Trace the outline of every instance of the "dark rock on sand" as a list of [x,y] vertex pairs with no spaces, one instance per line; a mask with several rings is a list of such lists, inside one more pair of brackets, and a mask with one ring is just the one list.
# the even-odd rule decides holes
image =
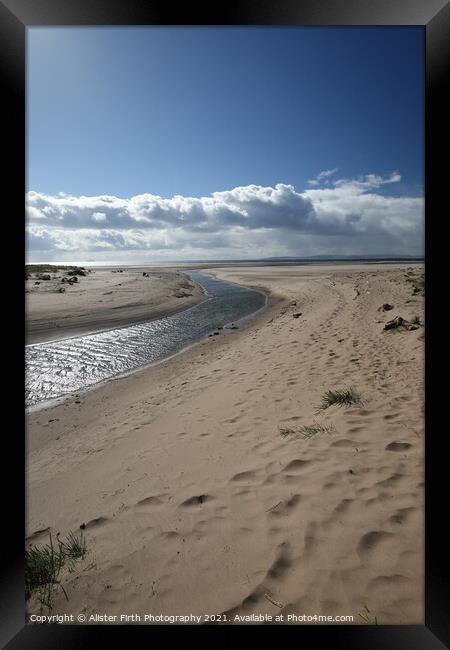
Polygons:
[[408,321],[400,316],[398,316],[392,320],[387,322],[384,327],[384,330],[396,329],[400,327],[410,331],[419,329],[420,325],[419,323],[412,323]]
[[384,327],[384,330],[396,329],[399,327],[406,327],[407,324],[408,326],[408,321],[407,321],[400,316],[398,316],[393,319],[387,322]]

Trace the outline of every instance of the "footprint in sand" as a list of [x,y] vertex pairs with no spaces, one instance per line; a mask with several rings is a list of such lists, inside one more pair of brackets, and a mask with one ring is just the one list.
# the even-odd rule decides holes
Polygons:
[[[351,448],[355,448],[359,443],[353,440],[345,438],[342,439],[334,442],[330,444],[330,447],[337,448],[341,448],[346,449]],[[357,428],[358,430],[361,428]]]
[[409,517],[413,513],[417,510],[415,507],[405,507],[407,508],[402,508],[396,511],[388,520],[389,523],[394,524],[401,525],[406,522]]
[[48,536],[50,531],[50,527],[45,527],[47,528],[37,530],[32,533],[27,539],[28,544],[29,543],[34,543],[42,536]]
[[375,484],[384,487],[390,487],[394,486],[398,483],[404,479],[404,475],[397,473],[395,473],[391,475],[391,476],[384,480],[378,482]]
[[177,546],[183,541],[181,535],[177,531],[173,530],[163,531],[157,537],[163,541],[165,546],[168,545],[169,549],[173,549],[173,546]]
[[370,559],[371,555],[376,551],[380,549],[382,545],[391,540],[394,534],[383,531],[372,531],[362,536],[357,547],[357,552],[362,562],[365,562]]
[[412,446],[410,443],[394,441],[385,446],[385,450],[397,452],[405,451],[411,448]]
[[351,504],[354,500],[349,498],[345,498],[340,501],[340,503],[334,508],[333,513],[340,515],[341,515],[347,512]]
[[214,497],[204,494],[193,496],[182,502],[179,506],[181,508],[190,508],[198,506],[203,504],[214,499]]
[[292,554],[290,545],[286,542],[282,542],[280,545],[277,557],[267,572],[266,579],[277,581],[281,581],[289,571],[292,565]]
[[231,481],[239,483],[255,483],[258,479],[258,472],[255,470],[244,471],[236,474],[231,478]]
[[365,427],[361,426],[356,426],[348,429],[348,432],[351,433],[357,433],[361,431],[365,430]]
[[317,525],[315,522],[311,522],[307,527],[304,538],[304,555],[307,556],[316,548],[318,543],[317,534]]
[[154,495],[145,498],[136,503],[136,508],[140,510],[144,510],[151,509],[155,508],[164,504],[164,500],[160,498],[165,495]]
[[99,527],[105,525],[109,520],[108,518],[100,516],[80,525],[80,529],[85,530],[83,529],[87,529]]
[[296,473],[306,468],[311,462],[312,461],[308,460],[295,459],[288,463],[283,470],[283,472]]

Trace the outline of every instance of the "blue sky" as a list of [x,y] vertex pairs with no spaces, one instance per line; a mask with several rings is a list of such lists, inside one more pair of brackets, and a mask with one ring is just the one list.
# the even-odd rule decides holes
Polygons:
[[[420,28],[28,28],[27,170],[29,249],[38,259],[77,256],[99,259],[197,258],[211,252],[224,258],[271,254],[421,252],[424,148],[424,30]],[[380,196],[392,212],[390,222],[379,226],[366,200],[373,196],[381,211]],[[409,225],[398,228],[402,202]],[[348,211],[343,224],[343,203]]]

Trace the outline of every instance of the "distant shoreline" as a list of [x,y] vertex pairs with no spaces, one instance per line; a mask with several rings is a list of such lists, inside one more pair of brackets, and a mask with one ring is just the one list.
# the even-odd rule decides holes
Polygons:
[[27,266],[37,266],[44,264],[63,266],[81,266],[89,269],[108,270],[119,268],[152,269],[163,268],[167,270],[172,269],[205,267],[211,265],[230,266],[249,265],[254,266],[280,264],[280,265],[295,264],[340,263],[340,262],[353,263],[425,263],[425,257],[406,257],[402,256],[394,257],[385,256],[373,257],[356,257],[352,256],[346,257],[319,257],[278,257],[259,259],[213,260],[199,260],[163,261],[135,264],[117,261],[104,262],[86,261],[68,261],[28,262]]

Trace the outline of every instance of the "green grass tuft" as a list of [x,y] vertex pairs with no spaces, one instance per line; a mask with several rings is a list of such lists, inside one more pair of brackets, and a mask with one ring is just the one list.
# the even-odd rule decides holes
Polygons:
[[56,273],[60,271],[65,272],[73,272],[86,271],[85,267],[79,267],[72,265],[63,265],[41,264],[26,264],[25,267],[25,272],[26,276],[52,273]]
[[367,606],[368,605],[364,605],[364,607],[363,611],[357,613],[363,619],[365,623],[373,625],[378,625],[378,621],[377,616],[376,616],[371,612]]
[[74,569],[74,565],[78,559],[84,559],[87,553],[86,543],[82,532],[78,537],[72,532],[62,541],[57,534],[56,545],[50,532],[50,539],[49,543],[39,548],[32,545],[25,551],[25,596],[28,601],[36,591],[40,603],[52,610],[55,587],[59,586],[68,600],[67,594],[59,579],[62,568],[66,566],[71,573]]
[[363,404],[362,396],[352,388],[345,388],[347,389],[333,390],[327,390],[322,396],[322,401],[317,410],[324,410],[334,405],[348,407],[355,404]]
[[425,296],[425,276],[424,272],[419,272],[415,275],[411,273],[405,280],[412,285],[413,295],[418,295]]

